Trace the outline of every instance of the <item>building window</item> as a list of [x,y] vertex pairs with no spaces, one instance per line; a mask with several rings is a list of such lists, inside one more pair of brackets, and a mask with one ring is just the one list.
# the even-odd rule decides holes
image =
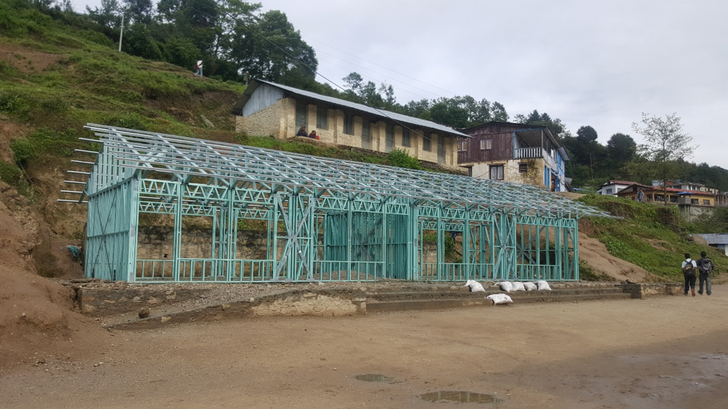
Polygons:
[[484,139],[480,141],[480,149],[483,150],[488,150],[492,148],[492,140],[490,139]]
[[431,151],[431,144],[432,134],[427,134],[423,133],[423,150],[426,151]]
[[528,171],[528,164],[526,163],[519,163],[519,173],[527,173]]
[[504,178],[504,166],[502,165],[491,165],[490,168],[490,179],[495,180],[503,180]]
[[706,199],[703,200],[703,205],[708,206],[710,206],[710,200]]
[[694,205],[699,205],[699,199],[691,199],[691,204]]
[[458,151],[462,151],[463,152],[467,151],[468,146],[467,143],[468,142],[458,142]]
[[298,129],[303,126],[308,126],[307,121],[308,123],[308,105],[301,103],[297,103],[295,111],[296,129]]
[[406,147],[410,147],[410,133],[409,129],[406,128],[402,128],[402,146]]
[[393,126],[391,125],[386,125],[385,133],[386,139],[386,152],[391,152],[394,148],[394,133]]
[[613,188],[608,188],[605,190],[605,194],[607,195],[611,195],[613,190],[611,189]]
[[328,114],[328,110],[326,109],[321,107],[317,107],[317,128],[322,129],[327,129],[328,127],[327,119]]
[[354,116],[349,114],[344,113],[344,133],[346,134],[353,135],[354,133]]
[[370,122],[363,119],[362,124],[362,134],[361,132],[362,148],[365,149],[371,149],[371,141],[370,126]]

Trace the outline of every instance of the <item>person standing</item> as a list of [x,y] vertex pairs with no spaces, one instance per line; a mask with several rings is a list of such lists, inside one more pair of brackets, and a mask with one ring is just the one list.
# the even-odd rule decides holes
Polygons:
[[203,75],[203,68],[202,70],[203,62],[202,60],[198,60],[194,67],[195,71],[194,76],[198,76],[199,75],[201,79]]
[[682,263],[681,268],[684,274],[685,284],[684,295],[687,296],[689,290],[692,290],[692,296],[695,297],[695,289],[696,273],[697,265],[695,261],[691,259],[690,254],[684,253],[685,259]]
[[705,282],[705,288],[707,295],[711,295],[711,283],[710,276],[712,272],[714,267],[712,262],[707,256],[704,250],[701,254],[701,259],[698,260],[697,263],[699,274],[699,289],[698,293],[702,295],[703,294],[704,284]]

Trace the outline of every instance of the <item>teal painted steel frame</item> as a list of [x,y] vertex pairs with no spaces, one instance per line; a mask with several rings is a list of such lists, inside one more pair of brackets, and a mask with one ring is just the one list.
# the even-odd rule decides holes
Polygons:
[[[86,276],[134,282],[372,281],[385,278],[434,281],[483,280],[578,280],[578,217],[610,215],[537,188],[465,177],[329,159],[176,136],[89,124],[102,145],[83,192],[88,198]],[[167,214],[174,219],[171,259],[141,259],[137,258],[139,215],[144,213]],[[184,217],[211,217],[212,232],[209,258],[192,258],[182,255]],[[238,258],[238,222],[248,220],[264,220],[268,226],[265,259]],[[445,242],[450,232],[457,232],[463,246],[459,260],[445,253]],[[426,234],[436,235],[434,252],[424,239]]]

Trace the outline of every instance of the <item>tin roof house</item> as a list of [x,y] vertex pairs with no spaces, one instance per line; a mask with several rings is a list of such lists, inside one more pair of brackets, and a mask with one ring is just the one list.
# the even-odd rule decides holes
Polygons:
[[271,135],[278,139],[295,138],[300,128],[304,126],[308,133],[314,129],[322,142],[365,149],[385,153],[397,149],[404,149],[410,155],[422,161],[434,163],[454,169],[458,168],[456,145],[459,138],[470,138],[468,135],[434,122],[379,109],[345,100],[262,80],[253,80],[231,111],[236,117],[236,131],[247,135],[262,136]]

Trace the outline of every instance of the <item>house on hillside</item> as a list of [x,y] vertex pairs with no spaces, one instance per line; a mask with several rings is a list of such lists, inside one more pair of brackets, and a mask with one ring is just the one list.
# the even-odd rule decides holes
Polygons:
[[288,139],[296,137],[297,131],[304,125],[308,133],[315,130],[321,141],[342,146],[347,146],[387,153],[397,148],[406,150],[409,155],[421,160],[457,169],[457,140],[470,137],[453,129],[430,121],[373,108],[360,104],[262,80],[253,80],[231,111],[236,117],[236,131],[247,135],[264,136],[271,135],[278,139]]
[[457,161],[460,166],[468,168],[471,176],[484,179],[502,180],[508,182],[534,185],[553,191],[567,191],[567,179],[565,175],[565,161],[570,160],[564,148],[559,145],[555,137],[547,127],[503,122],[491,122],[463,130],[472,139],[461,139],[458,145]]
[[669,187],[665,189],[660,186],[650,186],[634,183],[617,193],[618,197],[626,198],[637,201],[641,191],[643,198],[643,202],[651,203],[668,204],[693,206],[710,207],[715,207],[715,195],[711,193],[689,190],[685,190]]
[[636,182],[628,181],[610,180],[605,182],[597,189],[596,193],[600,195],[611,195],[616,197],[617,193],[629,186],[636,185]]
[[[667,187],[690,191],[695,191],[715,194],[719,193],[717,189],[708,187],[703,184],[699,183],[683,182],[678,181],[676,182],[667,184]],[[657,183],[660,185],[662,183]]]

